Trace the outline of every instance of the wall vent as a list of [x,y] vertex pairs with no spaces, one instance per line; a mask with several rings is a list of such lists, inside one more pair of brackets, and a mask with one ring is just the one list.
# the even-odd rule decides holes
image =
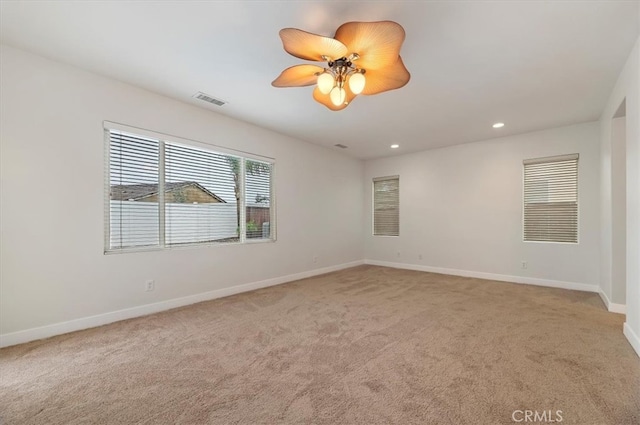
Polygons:
[[336,144],[333,146],[343,149],[349,148],[347,146],[339,143],[337,144]]
[[213,104],[217,106],[222,106],[226,104],[228,102],[214,98],[204,93],[200,92],[198,92],[191,97]]

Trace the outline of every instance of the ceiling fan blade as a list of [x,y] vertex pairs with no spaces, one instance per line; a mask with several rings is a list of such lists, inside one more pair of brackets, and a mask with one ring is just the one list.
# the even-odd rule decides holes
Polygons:
[[399,55],[401,46],[405,38],[405,32],[402,26],[392,21],[381,21],[377,22],[349,22],[340,26],[336,32],[335,38],[348,47],[348,54],[356,53],[361,57],[354,63],[359,67],[365,68],[366,70],[383,68],[394,64]]
[[330,98],[330,94],[323,94],[317,86],[313,92],[313,98],[319,103],[325,106],[329,109],[333,111],[339,111],[346,108],[352,101],[356,97],[346,85],[344,86],[346,94],[345,99],[345,103],[338,106],[334,105]]
[[410,79],[410,74],[399,55],[395,63],[389,66],[379,69],[374,69],[368,70],[365,74],[366,82],[362,94],[367,95],[371,95],[400,88],[407,84]]
[[284,50],[290,54],[301,59],[316,61],[324,61],[323,56],[333,59],[338,59],[347,55],[347,47],[341,42],[332,38],[322,36],[293,28],[284,28],[279,33],[283,43]]
[[305,64],[303,65],[298,65],[287,68],[270,84],[275,87],[301,87],[316,84],[317,80],[317,73],[322,73],[325,69],[318,66]]

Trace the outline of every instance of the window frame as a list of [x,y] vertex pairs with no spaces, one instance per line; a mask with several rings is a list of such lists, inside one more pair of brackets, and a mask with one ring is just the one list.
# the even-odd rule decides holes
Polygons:
[[[376,177],[372,178],[372,187],[371,185],[372,200],[371,204],[372,208],[371,214],[372,226],[371,228],[372,236],[377,237],[400,237],[400,175],[392,175],[390,176]],[[375,195],[376,197],[375,183],[381,181],[388,181],[390,180],[397,180],[398,194],[397,202],[398,220],[398,225],[397,234],[393,235],[387,234],[376,234],[376,225],[375,216],[376,210],[375,206],[376,202]]]
[[[277,241],[277,213],[275,191],[276,159],[270,157],[176,136],[105,120],[103,124],[104,150],[104,216],[103,231],[104,235],[103,254],[108,255],[125,253],[188,249],[199,247],[212,247],[233,246],[250,244],[273,243]],[[165,167],[165,142],[173,143],[204,150],[217,154],[233,156],[240,159],[240,230],[237,242],[199,242],[170,245],[166,244],[165,222],[166,218],[164,203]],[[159,244],[151,246],[137,246],[121,248],[111,248],[111,222],[110,201],[111,181],[110,148],[110,131],[119,131],[142,137],[158,140],[159,144],[158,185],[159,224],[158,228]],[[247,206],[245,192],[246,169],[245,164],[247,160],[251,160],[270,164],[270,187],[269,196],[270,238],[260,238],[252,239],[246,238],[246,210]]]
[[[522,164],[522,200],[521,204],[522,210],[522,217],[521,221],[522,227],[521,235],[523,243],[542,244],[580,245],[580,192],[579,188],[580,184],[580,157],[579,153],[573,153],[571,154],[565,154],[542,157],[523,159]],[[566,161],[569,160],[575,160],[576,164],[575,168],[576,172],[575,176],[576,180],[576,190],[575,194],[576,198],[576,225],[575,229],[576,235],[575,242],[571,241],[534,240],[526,240],[525,225],[526,215],[525,211],[526,201],[526,194],[525,190],[526,186],[526,165],[531,164],[539,164]]]

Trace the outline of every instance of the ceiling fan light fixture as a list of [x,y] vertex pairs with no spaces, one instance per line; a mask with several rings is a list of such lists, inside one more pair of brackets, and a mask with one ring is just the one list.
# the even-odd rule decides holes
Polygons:
[[275,87],[299,87],[314,85],[313,99],[333,111],[343,110],[358,94],[371,95],[401,88],[409,82],[410,75],[399,54],[405,35],[404,29],[397,23],[390,21],[376,22],[347,22],[338,28],[333,39],[293,28],[282,29],[279,34],[285,51],[297,58],[326,63],[324,67],[312,65],[298,65],[287,68],[271,83]]
[[365,86],[366,80],[364,73],[360,72],[356,72],[350,76],[348,81],[350,90],[355,94],[359,94],[363,91]]
[[317,83],[318,89],[324,94],[329,94],[335,85],[335,80],[332,74],[327,72],[323,72],[318,76]]
[[344,89],[344,88],[336,86],[330,92],[330,97],[331,101],[335,106],[339,106],[345,103],[346,97],[346,93]]

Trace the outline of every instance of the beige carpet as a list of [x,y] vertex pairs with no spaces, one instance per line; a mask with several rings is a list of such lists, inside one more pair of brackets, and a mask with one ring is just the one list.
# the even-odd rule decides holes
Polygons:
[[[513,411],[532,410],[558,421],[558,409],[564,424],[640,424],[640,360],[622,335],[623,316],[607,312],[596,294],[368,266],[363,266],[111,325],[0,350],[0,422],[4,424],[275,424],[279,423],[358,424],[513,424]],[[522,411],[514,419],[525,419]]]

